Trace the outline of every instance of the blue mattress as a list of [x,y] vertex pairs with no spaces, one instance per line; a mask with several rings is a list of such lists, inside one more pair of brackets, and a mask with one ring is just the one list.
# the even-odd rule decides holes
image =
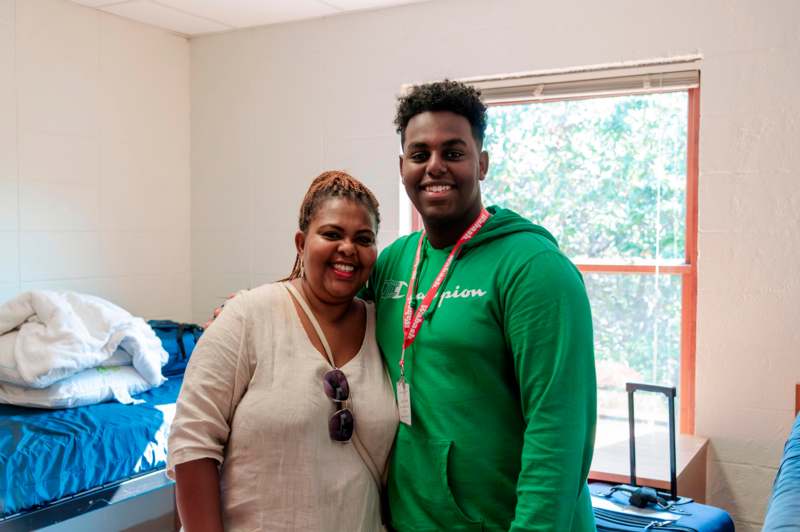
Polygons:
[[798,415],[785,446],[779,469],[774,482],[772,493],[762,531],[770,532],[777,531],[797,531],[800,524],[800,415]]
[[112,402],[70,409],[48,410],[0,405],[0,518],[31,509],[80,492],[165,467],[167,455],[167,439],[183,375],[172,377],[160,387],[138,395],[145,403],[130,406]]

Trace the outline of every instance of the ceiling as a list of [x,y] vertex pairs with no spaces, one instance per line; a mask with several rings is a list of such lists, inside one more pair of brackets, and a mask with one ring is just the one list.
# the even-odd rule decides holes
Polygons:
[[159,27],[188,37],[243,28],[328,16],[347,12],[376,9],[405,4],[419,3],[428,0],[71,0],[75,3],[150,25]]

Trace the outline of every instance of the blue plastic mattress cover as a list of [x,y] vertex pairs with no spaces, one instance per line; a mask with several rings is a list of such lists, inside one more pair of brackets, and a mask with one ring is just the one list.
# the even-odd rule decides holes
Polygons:
[[70,409],[50,410],[0,405],[0,517],[31,509],[77,493],[136,475],[165,467],[167,455],[167,440],[182,379],[181,375],[173,377],[159,387],[134,397],[146,401],[132,406],[111,402]]
[[775,479],[766,517],[762,531],[772,532],[777,531],[797,531],[800,527],[800,415],[798,415],[785,445],[784,451],[778,472]]

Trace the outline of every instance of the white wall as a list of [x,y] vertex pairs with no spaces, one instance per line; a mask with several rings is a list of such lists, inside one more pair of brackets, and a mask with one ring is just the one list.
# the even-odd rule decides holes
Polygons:
[[184,38],[60,0],[0,0],[0,258],[0,302],[21,291],[36,288],[72,289],[103,296],[140,316],[189,319],[191,305],[190,252],[189,111],[189,44]]
[[325,168],[347,168],[375,190],[381,202],[384,222],[380,237],[385,244],[398,233],[397,141],[392,126],[395,96],[402,83],[635,60],[699,52],[703,54],[701,102],[699,280],[697,360],[697,433],[712,438],[708,500],[733,512],[740,531],[759,530],[783,443],[792,421],[793,383],[800,381],[800,311],[797,266],[800,255],[800,149],[800,100],[793,89],[800,80],[800,3],[793,0],[637,1],[596,2],[572,0],[559,2],[448,0],[204,37],[192,40],[192,255],[194,320],[203,320],[226,292],[278,278],[290,270],[297,207],[309,180]]
[[800,79],[800,3],[793,0],[635,1],[448,0],[199,38],[191,41],[60,0],[0,0],[0,300],[35,287],[71,288],[104,296],[143,316],[203,320],[227,292],[284,276],[290,268],[297,206],[310,179],[325,168],[347,168],[375,190],[383,206],[382,244],[398,234],[397,140],[391,124],[395,97],[402,83],[623,61],[699,52],[703,54],[701,102],[699,280],[697,363],[697,433],[712,438],[708,500],[732,511],[742,532],[759,529],[781,449],[792,419],[793,383],[800,381],[800,314],[797,266],[800,256],[800,101],[792,89]]

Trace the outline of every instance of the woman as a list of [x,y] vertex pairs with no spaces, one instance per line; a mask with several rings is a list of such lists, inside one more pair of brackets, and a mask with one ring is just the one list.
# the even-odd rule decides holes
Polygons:
[[398,422],[393,392],[374,339],[374,308],[355,296],[368,278],[377,256],[375,238],[379,222],[378,203],[367,187],[343,172],[325,172],[314,180],[301,204],[295,266],[286,280],[247,291],[229,302],[225,311],[204,335],[191,358],[177,406],[169,442],[169,473],[177,482],[177,505],[185,530],[263,530],[366,531],[381,530],[379,486]]

